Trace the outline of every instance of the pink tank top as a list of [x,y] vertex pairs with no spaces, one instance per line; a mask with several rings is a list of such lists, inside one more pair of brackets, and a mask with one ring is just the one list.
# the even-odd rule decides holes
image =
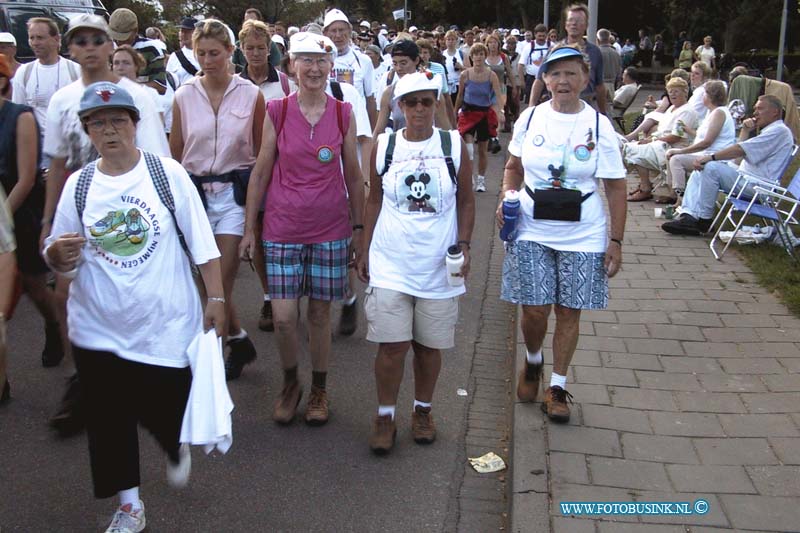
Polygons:
[[[350,121],[351,105],[327,96],[326,109],[318,123],[312,128],[302,113],[295,93],[285,98],[268,102],[267,111],[273,124],[278,131],[277,142],[277,153],[271,180],[267,190],[262,238],[267,241],[298,244],[312,244],[348,238],[352,233],[349,215],[349,206],[342,168],[341,157],[343,146],[343,136],[347,131]],[[340,131],[337,109],[340,105],[342,127]],[[287,105],[284,120],[281,126],[282,108]]]

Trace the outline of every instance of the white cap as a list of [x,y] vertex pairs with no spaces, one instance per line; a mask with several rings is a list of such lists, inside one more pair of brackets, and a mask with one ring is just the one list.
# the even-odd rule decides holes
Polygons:
[[359,25],[361,26],[359,27],[366,27],[367,29],[371,28],[371,26],[370,22],[366,20],[362,20]]
[[519,29],[515,29],[517,28],[511,30],[511,35],[514,36],[519,36],[520,34],[520,33]]
[[340,21],[344,22],[350,25],[350,22],[348,18],[341,10],[337,9],[332,9],[327,12],[324,18],[323,29],[327,28],[330,25],[335,22]]
[[291,54],[306,54],[310,53],[323,54],[331,54],[335,59],[337,50],[333,42],[325,36],[307,32],[298,32],[291,36],[290,41],[290,50]]
[[290,37],[294,34],[300,31],[300,29],[296,26],[290,26],[287,30],[287,35]]
[[379,32],[379,35],[388,35],[388,30],[386,28],[382,28]]
[[282,36],[278,35],[279,34],[275,34],[271,37],[271,41],[286,47],[285,41]]
[[16,39],[12,33],[6,32],[0,32],[0,44],[11,44],[17,47],[17,43]]
[[441,82],[432,71],[427,71],[417,72],[405,75],[397,81],[394,91],[394,98],[398,99],[407,94],[420,91],[425,91],[430,90],[435,91],[437,100],[441,86]]
[[408,30],[409,32],[413,32],[418,30],[418,28],[417,27],[412,25]]

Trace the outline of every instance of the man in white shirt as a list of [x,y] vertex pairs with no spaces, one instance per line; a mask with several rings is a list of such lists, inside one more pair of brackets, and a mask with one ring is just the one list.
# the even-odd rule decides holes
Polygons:
[[541,65],[550,48],[550,44],[547,40],[547,27],[543,24],[539,24],[535,27],[533,35],[535,40],[523,42],[519,50],[520,58],[518,62],[518,72],[520,79],[525,79],[525,94],[524,101],[529,101],[531,89],[536,78]]
[[[714,214],[715,203],[719,190],[730,191],[740,172],[767,182],[774,182],[781,179],[779,174],[789,155],[793,144],[793,135],[782,119],[783,105],[780,99],[771,95],[762,95],[755,104],[753,118],[744,119],[738,142],[717,152],[700,156],[695,160],[695,167],[686,189],[680,218],[663,224],[661,229],[672,234],[699,236],[708,230]],[[752,197],[752,187],[748,186],[743,194]],[[743,158],[738,167],[728,160]],[[756,137],[748,138],[756,128],[761,129]]]
[[200,69],[199,64],[194,54],[193,49],[192,36],[197,20],[192,17],[187,17],[182,19],[179,28],[179,36],[180,48],[171,55],[166,66],[166,70],[174,76],[179,86],[195,76]]
[[[61,45],[61,37],[58,27],[54,21],[48,18],[30,18],[27,23],[29,44],[36,57],[35,61],[24,64],[19,68],[13,80],[13,91],[12,102],[32,106],[40,131],[43,141],[45,134],[47,109],[54,93],[78,79],[81,74],[80,66],[74,62],[59,56],[58,52]],[[41,164],[43,169],[49,167],[49,157],[43,156]]]
[[373,87],[374,74],[371,60],[353,46],[351,37],[352,27],[346,15],[338,9],[331,9],[325,16],[323,28],[323,34],[332,40],[337,48],[337,54],[331,74],[331,78],[342,83],[348,83],[355,87],[365,102],[370,121],[373,126],[377,117],[374,85]]

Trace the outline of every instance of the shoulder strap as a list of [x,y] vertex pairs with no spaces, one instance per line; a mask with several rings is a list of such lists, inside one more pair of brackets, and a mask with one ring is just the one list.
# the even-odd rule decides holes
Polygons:
[[332,93],[335,99],[341,102],[344,98],[343,92],[341,86],[339,82],[335,80],[331,80],[330,83]]
[[338,127],[343,140],[346,134],[346,130],[344,126],[343,119],[343,105],[341,101],[335,100],[336,107],[337,121]]
[[78,177],[74,195],[75,204],[79,220],[82,220],[83,213],[85,209],[88,193],[95,171],[96,165],[96,161],[92,161],[84,167]]
[[186,242],[185,237],[178,223],[175,213],[175,204],[170,185],[164,170],[163,165],[159,157],[148,152],[142,152],[150,175],[160,200],[169,211],[176,229],[180,244],[189,259],[191,265],[194,265],[193,258]]
[[[35,63],[35,60],[23,65],[19,68],[24,68],[23,81],[23,87],[27,87],[28,82],[31,76],[31,71]],[[17,73],[18,75],[18,70]]]
[[387,85],[391,85],[394,79],[395,70],[390,70],[387,75]]
[[67,64],[67,68],[71,81],[76,81],[80,76],[80,72],[78,68],[76,63],[68,60],[66,64]]
[[599,125],[599,111],[596,110],[596,121],[595,134],[596,140],[595,147],[596,149],[599,145],[600,136]]
[[278,71],[277,70],[280,81],[282,89],[286,97],[290,94],[290,88],[288,78],[288,76],[284,73],[280,71]]
[[194,76],[197,74],[198,70],[188,59],[182,51],[183,50],[179,48],[174,52],[184,70],[192,76]]
[[288,97],[284,97],[281,102],[280,118],[276,128],[276,139],[279,134],[285,122],[287,112],[288,102]]
[[442,150],[451,180],[457,188],[457,174],[452,156],[452,140],[449,131],[438,129],[440,137]]
[[535,105],[532,109],[531,113],[529,116],[526,126],[526,133],[529,128],[534,114],[535,112],[536,107]]
[[397,133],[393,132],[389,134],[384,160],[384,166],[383,170],[380,174],[381,177],[387,172],[392,162],[393,154],[396,142],[396,134]]

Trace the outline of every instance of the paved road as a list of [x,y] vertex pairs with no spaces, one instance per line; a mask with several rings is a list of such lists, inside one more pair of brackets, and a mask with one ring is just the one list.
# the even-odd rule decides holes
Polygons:
[[[176,493],[165,484],[164,459],[148,434],[141,432],[142,496],[147,509],[148,531],[451,531],[465,528],[459,521],[459,488],[464,477],[465,437],[469,399],[456,395],[457,388],[468,388],[487,277],[493,214],[504,154],[491,157],[489,192],[479,196],[476,230],[473,242],[473,268],[468,294],[462,298],[456,348],[446,353],[433,408],[439,433],[437,442],[425,448],[414,444],[410,436],[410,416],[413,399],[410,357],[400,397],[398,443],[390,457],[372,457],[366,443],[375,405],[372,365],[375,346],[365,341],[363,317],[354,337],[334,339],[329,389],[333,419],[323,428],[309,428],[301,423],[279,428],[270,419],[272,402],[279,390],[281,379],[273,335],[256,329],[259,286],[249,269],[240,270],[236,293],[244,323],[259,348],[259,357],[230,388],[234,403],[234,445],[226,456],[206,456],[198,449],[193,450],[193,473],[189,487]],[[29,302],[23,299],[9,329],[10,367],[13,401],[0,412],[0,531],[96,531],[106,527],[116,502],[92,498],[85,435],[59,442],[45,424],[58,400],[69,368],[43,369],[38,362],[43,340],[41,322]],[[502,497],[481,504],[479,511],[489,511],[501,518],[506,504]],[[310,385],[310,369],[307,355],[303,355],[300,371],[306,392]]]

